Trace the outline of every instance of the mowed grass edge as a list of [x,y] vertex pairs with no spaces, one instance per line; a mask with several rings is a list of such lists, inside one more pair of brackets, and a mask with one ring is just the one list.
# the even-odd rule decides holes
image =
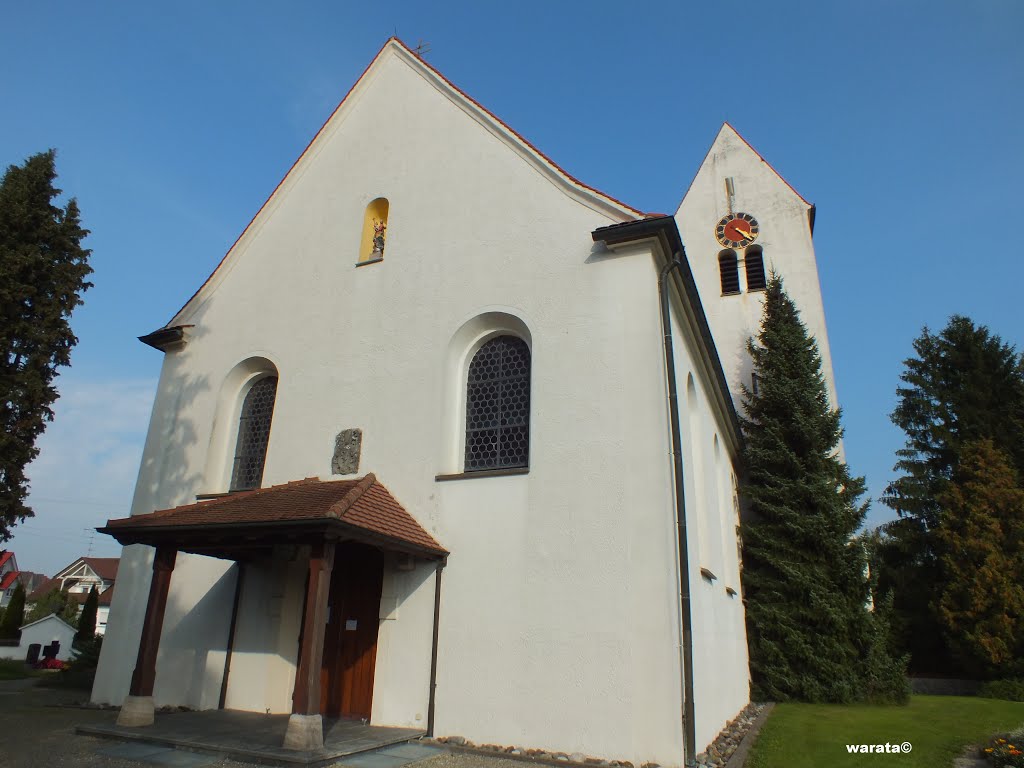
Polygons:
[[[820,768],[825,765],[841,768],[862,766],[912,768],[948,768],[966,746],[981,743],[994,733],[1009,731],[1024,724],[1024,703],[971,697],[931,696],[913,696],[907,706],[851,706],[784,703],[776,706],[759,735],[746,764],[747,768]],[[913,746],[910,754],[850,754],[847,744],[900,744],[907,741]]]

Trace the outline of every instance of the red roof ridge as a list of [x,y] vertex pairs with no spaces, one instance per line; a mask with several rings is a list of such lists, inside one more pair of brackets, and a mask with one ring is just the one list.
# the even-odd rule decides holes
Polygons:
[[348,98],[391,43],[395,43],[415,58],[426,68],[442,80],[451,88],[497,122],[573,184],[588,190],[639,216],[643,215],[641,211],[581,181],[569,173],[497,116],[458,87],[396,36],[389,37],[352,85],[283,176],[204,282],[163,327],[168,329],[174,321],[210,282],[224,264],[229,256],[277,193],[285,181],[317,140]]
[[365,477],[360,480],[341,500],[337,502],[328,509],[327,516],[338,518],[340,519],[365,492],[376,483],[376,476],[372,473],[368,473]]

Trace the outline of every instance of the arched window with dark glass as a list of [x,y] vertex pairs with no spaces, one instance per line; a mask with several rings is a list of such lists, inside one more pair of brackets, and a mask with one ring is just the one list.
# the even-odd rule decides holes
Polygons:
[[529,347],[522,339],[512,336],[501,336],[489,340],[477,351],[469,366],[467,381],[465,471],[529,467],[529,434],[531,355]]
[[253,383],[245,397],[241,408],[230,490],[235,491],[259,488],[262,481],[266,454],[276,396],[276,392],[278,381],[277,377],[264,377]]
[[736,252],[732,250],[724,250],[719,255],[719,263],[721,283],[722,295],[738,294],[740,290],[739,278]]
[[747,289],[749,291],[762,290],[766,288],[766,280],[763,259],[763,253],[761,247],[757,246],[750,246],[745,253],[745,266]]

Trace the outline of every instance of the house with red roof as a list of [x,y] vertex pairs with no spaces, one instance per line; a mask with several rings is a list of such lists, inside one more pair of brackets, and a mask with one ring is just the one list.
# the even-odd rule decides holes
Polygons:
[[[395,38],[376,56],[209,276],[170,321],[139,339],[163,354],[163,365],[131,510],[100,528],[124,546],[92,700],[121,706],[117,720],[124,729],[151,725],[161,705],[286,716],[282,748],[317,755],[327,720],[347,718],[433,736],[671,768],[691,764],[749,702],[749,672],[738,537],[741,388],[754,385],[743,341],[757,329],[768,270],[779,270],[821,343],[825,330],[812,239],[814,209],[729,126],[724,126],[674,215],[648,214],[577,179]],[[82,558],[70,579],[101,571]]]
[[0,607],[6,607],[9,603],[14,591],[15,587],[18,582],[18,576],[19,572],[15,556],[12,551],[4,550],[0,552]]
[[78,604],[80,613],[91,589],[95,587],[99,594],[96,629],[97,634],[105,635],[120,558],[101,558],[85,556],[77,559],[61,570],[52,578],[42,582],[26,595],[26,609],[30,610],[33,605],[44,596],[54,590],[66,592],[69,598]]
[[9,604],[18,583],[22,583],[27,595],[48,578],[42,574],[19,570],[14,551],[0,550],[0,607],[5,607]]

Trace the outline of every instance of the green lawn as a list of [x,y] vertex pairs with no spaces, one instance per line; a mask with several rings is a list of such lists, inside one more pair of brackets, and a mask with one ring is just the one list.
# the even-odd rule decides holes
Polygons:
[[[873,768],[948,768],[966,745],[980,743],[996,732],[1011,730],[1024,724],[1024,703],[969,697],[913,696],[908,706],[854,706],[791,704],[778,704],[759,735],[747,763],[747,768],[805,768],[869,766]],[[849,754],[846,744],[879,744],[908,742],[913,746],[910,754]]]
[[39,674],[31,669],[21,660],[0,659],[0,680],[11,680],[37,676]]

